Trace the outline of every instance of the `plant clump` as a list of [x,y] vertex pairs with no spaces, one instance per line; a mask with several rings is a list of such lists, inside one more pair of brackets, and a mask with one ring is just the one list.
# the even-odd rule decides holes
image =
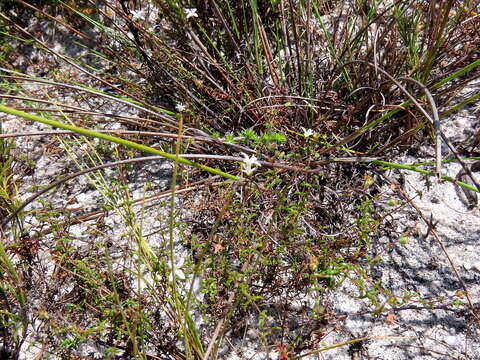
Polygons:
[[[1,113],[56,127],[42,155],[66,159],[77,168],[46,172],[43,183],[25,184],[36,165],[11,152],[18,142],[0,139],[0,217],[0,269],[0,310],[1,345],[16,357],[26,340],[58,358],[80,358],[83,347],[93,343],[104,358],[154,358],[200,359],[221,358],[223,353],[238,350],[232,341],[246,335],[265,351],[276,348],[282,359],[321,347],[322,338],[342,317],[334,311],[328,296],[347,280],[356,286],[360,298],[367,298],[373,313],[384,314],[386,305],[406,305],[414,296],[399,296],[369,275],[381,259],[377,255],[378,239],[392,231],[386,219],[397,207],[396,200],[382,204],[383,170],[403,167],[394,161],[397,156],[442,141],[435,121],[479,99],[475,93],[456,105],[453,96],[479,74],[478,3],[450,1],[309,1],[305,0],[237,1],[40,1],[27,4],[19,0],[0,5],[1,47],[10,49],[7,57],[0,57]],[[35,47],[41,72],[34,75],[15,67],[15,55],[25,60]],[[171,165],[139,165],[155,156],[170,159]],[[64,35],[68,43],[58,47],[59,37],[41,35],[41,28]],[[78,200],[94,190],[96,203],[89,207]],[[470,142],[459,149],[463,158],[476,155]],[[38,17],[25,23],[18,18],[24,10]],[[394,241],[408,245],[408,234],[401,233]],[[45,198],[50,190],[69,195]],[[12,176],[16,165],[23,169],[19,176]],[[433,168],[422,173],[441,176]],[[31,199],[20,193],[31,189]]]

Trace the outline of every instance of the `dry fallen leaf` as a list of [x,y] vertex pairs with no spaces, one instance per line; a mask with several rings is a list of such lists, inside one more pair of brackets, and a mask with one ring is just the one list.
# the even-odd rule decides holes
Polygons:
[[222,251],[223,249],[224,251],[224,248],[222,244],[218,243],[213,243],[213,247],[214,251],[215,254]]
[[394,314],[390,312],[385,316],[385,321],[391,324],[396,325],[397,325],[397,322],[395,320],[395,314]]

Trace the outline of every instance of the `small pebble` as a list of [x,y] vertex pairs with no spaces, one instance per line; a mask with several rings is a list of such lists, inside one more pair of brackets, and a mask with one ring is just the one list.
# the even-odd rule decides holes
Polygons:
[[473,265],[473,269],[479,272],[480,272],[480,262],[475,262]]
[[468,271],[472,269],[472,264],[468,263],[469,262],[464,262],[463,267],[466,268],[464,269]]
[[449,335],[444,337],[444,341],[448,344],[452,346],[457,346],[460,342],[460,337],[457,335]]

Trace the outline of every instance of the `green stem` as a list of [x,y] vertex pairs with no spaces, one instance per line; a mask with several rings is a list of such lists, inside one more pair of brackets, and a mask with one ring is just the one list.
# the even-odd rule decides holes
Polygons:
[[216,175],[219,175],[225,178],[233,180],[237,180],[239,179],[235,176],[217,169],[206,166],[189,160],[184,158],[180,158],[175,155],[158,150],[151,147],[113,136],[82,128],[66,124],[53,120],[20,111],[6,106],[0,105],[0,112],[2,112],[20,117],[29,120],[42,123],[53,127],[71,131],[86,136],[94,137],[125,146],[134,149],[148,153],[161,156],[173,161],[200,169]]
[[[413,171],[430,176],[437,176],[436,172],[421,169],[411,165],[406,165],[394,163],[379,160],[375,160],[370,163],[374,164],[386,166],[390,168],[393,168],[406,170]],[[457,180],[448,176],[442,176],[441,179],[447,181],[451,182],[464,188],[475,192],[480,193],[480,189],[478,189],[474,186]]]
[[[393,110],[388,112],[379,118],[367,124],[362,128],[358,130],[355,134],[355,138],[371,129],[400,111],[404,109],[408,106],[412,104],[412,100],[407,100],[399,105]],[[478,66],[480,66],[480,58],[454,73],[432,85],[431,90],[437,89],[444,85],[450,81],[464,74]],[[461,107],[457,106],[456,105],[455,110],[457,110]]]

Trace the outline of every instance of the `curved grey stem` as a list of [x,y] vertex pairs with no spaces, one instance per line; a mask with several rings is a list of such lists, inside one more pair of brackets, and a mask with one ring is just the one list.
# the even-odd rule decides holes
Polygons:
[[436,168],[437,178],[440,179],[441,177],[441,164],[442,160],[441,149],[441,145],[440,138],[442,133],[441,128],[440,121],[437,108],[435,102],[431,93],[426,86],[422,83],[412,78],[408,77],[400,77],[399,79],[410,81],[416,84],[423,90],[426,95],[429,102],[432,110],[433,120],[433,124],[435,131],[435,138],[436,146],[435,150],[436,158]]
[[471,171],[459,155],[454,146],[449,140],[446,136],[441,130],[439,117],[437,109],[432,95],[428,88],[420,82],[414,79],[407,77],[402,77],[398,79],[402,79],[410,81],[415,83],[422,88],[426,95],[429,101],[432,108],[432,112],[434,117],[433,120],[431,118],[427,118],[433,123],[436,133],[436,145],[437,165],[437,177],[440,173],[441,153],[441,144],[437,137],[440,137],[448,147],[462,167],[462,168],[479,191],[480,191],[480,186],[473,175]]

